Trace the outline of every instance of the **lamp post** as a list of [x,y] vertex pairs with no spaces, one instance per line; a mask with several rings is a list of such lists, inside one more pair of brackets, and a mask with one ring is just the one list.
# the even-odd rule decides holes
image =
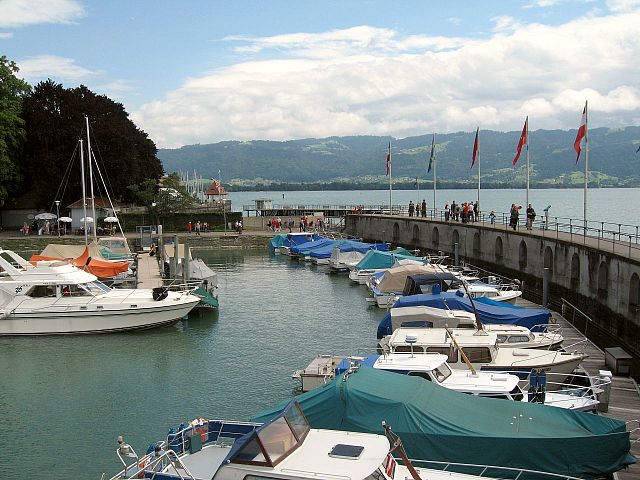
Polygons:
[[59,238],[60,236],[60,221],[59,216],[60,218],[59,212],[59,208],[61,201],[59,200],[55,200],[56,207],[57,211],[57,228]]

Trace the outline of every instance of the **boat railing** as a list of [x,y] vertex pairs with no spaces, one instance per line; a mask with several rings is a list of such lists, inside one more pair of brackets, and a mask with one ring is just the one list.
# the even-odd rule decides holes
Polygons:
[[166,450],[164,449],[159,452],[148,453],[139,459],[136,454],[132,463],[128,465],[118,449],[117,454],[121,461],[124,465],[124,469],[119,472],[114,478],[123,479],[150,478],[154,478],[167,467],[171,465],[174,470],[170,475],[162,474],[162,478],[178,478],[181,480],[195,480],[195,477],[181,460],[176,452],[170,449]]
[[[580,480],[579,478],[567,475],[520,468],[491,465],[486,465],[450,462],[426,460],[420,460],[410,459],[411,464],[415,467],[422,468],[427,468],[449,472],[462,473],[467,473],[482,478],[508,478],[514,480],[518,480],[524,478],[528,480]],[[401,463],[399,459],[396,460]]]
[[[631,445],[636,445],[634,444],[640,443],[640,419],[635,419],[629,421],[625,423],[628,433],[629,431],[630,436],[630,441]],[[638,426],[634,428],[630,428],[633,424],[637,424]],[[636,439],[631,437],[635,435],[637,435]]]
[[[582,351],[575,350],[571,351],[572,348],[580,344],[588,342],[584,339],[574,343],[569,346],[565,347],[561,350],[555,350],[557,351],[549,350],[538,350],[539,355],[535,355],[536,353],[536,349],[523,349],[527,351],[527,355],[522,354],[524,358],[512,361],[512,365],[519,364],[540,358],[545,357],[551,352],[555,352],[552,360],[550,361],[555,362],[558,357],[568,353],[578,354],[582,354]],[[545,363],[550,362],[547,358]]]

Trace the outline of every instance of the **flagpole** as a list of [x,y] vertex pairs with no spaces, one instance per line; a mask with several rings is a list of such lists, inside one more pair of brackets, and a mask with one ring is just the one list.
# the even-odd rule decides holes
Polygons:
[[[433,206],[434,212],[437,207],[436,194],[436,162],[435,154],[434,152],[433,161],[433,190],[434,204]],[[435,133],[433,139],[435,146]]]
[[391,159],[390,142],[389,144],[389,148],[388,152],[389,158],[389,205],[390,215],[394,214],[393,213],[392,208],[392,163]]
[[588,178],[588,101],[585,101],[585,162],[584,185],[584,213],[583,211],[584,219],[584,234],[586,237],[587,229],[587,200]]
[[527,146],[526,155],[526,207],[524,208],[528,208],[530,202],[529,200],[530,178],[530,174],[529,151],[529,140],[530,142],[528,123],[528,115],[526,118],[526,137],[527,143],[526,148]]
[[480,157],[481,159],[480,150],[480,144],[479,127],[477,131],[478,137],[478,148],[477,152],[478,170],[478,187],[477,196],[478,210],[478,214],[480,211],[480,177],[481,173],[480,166]]
[[416,177],[416,182],[417,190],[418,200],[420,195],[419,194],[420,190],[419,185],[419,177]]

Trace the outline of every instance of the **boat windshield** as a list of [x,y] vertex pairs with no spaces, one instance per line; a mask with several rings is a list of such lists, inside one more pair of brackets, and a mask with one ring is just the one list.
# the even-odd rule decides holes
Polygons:
[[249,464],[274,466],[286,457],[302,444],[310,428],[308,423],[297,403],[293,402],[278,417],[268,423],[261,426],[254,432],[237,446],[237,450],[230,453],[228,458],[231,462]]
[[93,295],[97,295],[101,293],[105,293],[110,291],[111,289],[101,282],[100,281],[96,281],[92,282],[78,285],[78,286],[85,291]]
[[452,373],[452,372],[449,366],[445,363],[438,367],[433,370],[433,373],[437,381],[440,383],[447,379]]

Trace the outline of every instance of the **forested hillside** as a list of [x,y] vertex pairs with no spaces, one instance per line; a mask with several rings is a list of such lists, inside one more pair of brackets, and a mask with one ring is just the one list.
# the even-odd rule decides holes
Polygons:
[[[193,145],[175,149],[161,149],[158,153],[166,171],[195,170],[205,177],[217,178],[219,169],[225,181],[236,179],[254,180],[259,179],[282,182],[310,182],[349,178],[361,181],[385,175],[385,160],[388,142],[392,143],[393,177],[413,178],[418,177],[428,179],[426,172],[431,146],[431,134],[401,139],[375,136],[335,137],[286,141],[229,141],[205,145]],[[597,128],[589,131],[589,170],[594,172],[593,178],[603,185],[640,185],[640,153],[636,153],[640,140],[640,127],[629,127],[622,129]],[[530,145],[531,181],[538,184],[568,184],[580,182],[584,159],[576,166],[573,147],[576,131],[540,130],[530,133]],[[483,180],[497,184],[518,185],[524,182],[525,155],[524,150],[515,170],[511,166],[520,132],[480,131],[481,168]],[[469,169],[475,131],[436,135],[437,179],[444,181],[475,182],[476,170]]]

